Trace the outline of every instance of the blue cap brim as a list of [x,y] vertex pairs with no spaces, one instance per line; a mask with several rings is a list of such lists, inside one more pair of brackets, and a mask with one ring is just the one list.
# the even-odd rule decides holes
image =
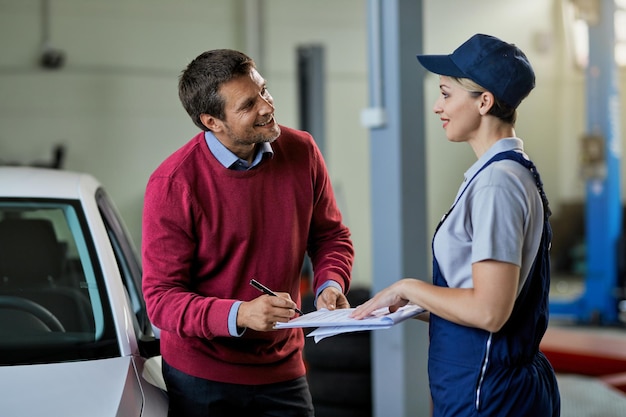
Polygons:
[[439,75],[456,77],[459,78],[469,78],[451,59],[450,55],[417,55],[417,59],[422,66],[429,71]]

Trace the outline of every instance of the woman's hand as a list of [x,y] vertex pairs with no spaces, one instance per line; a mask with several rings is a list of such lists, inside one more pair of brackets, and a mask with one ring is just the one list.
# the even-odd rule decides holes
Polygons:
[[382,290],[372,298],[362,305],[356,308],[351,317],[362,319],[378,308],[389,307],[390,311],[394,311],[410,302],[419,305],[431,313],[460,325],[478,328],[494,333],[500,330],[510,316],[517,296],[520,267],[513,264],[489,260],[473,263],[472,269],[473,288],[455,288],[441,287],[416,279],[406,278],[399,281]]
[[357,307],[351,315],[351,317],[358,319],[364,318],[379,308],[388,307],[391,312],[395,311],[399,308],[407,304],[410,300],[405,296],[406,287],[415,285],[418,280],[407,278],[405,278],[380,291],[372,298],[363,304]]

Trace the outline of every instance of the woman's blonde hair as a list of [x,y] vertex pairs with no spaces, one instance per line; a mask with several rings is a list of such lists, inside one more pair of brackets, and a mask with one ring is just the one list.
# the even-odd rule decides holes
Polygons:
[[[507,123],[514,125],[516,121],[517,115],[516,109],[499,100],[494,94],[495,103],[489,111],[488,114],[492,115]],[[470,93],[472,96],[477,97],[484,92],[489,91],[481,86],[479,84],[468,78],[449,77],[462,88]]]

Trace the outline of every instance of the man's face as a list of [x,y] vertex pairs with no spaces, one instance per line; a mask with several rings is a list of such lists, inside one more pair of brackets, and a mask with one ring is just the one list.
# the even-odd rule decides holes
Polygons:
[[215,122],[219,127],[218,131],[214,131],[219,140],[236,154],[239,149],[248,149],[258,143],[274,141],[280,135],[280,128],[274,118],[274,110],[273,99],[266,88],[266,82],[254,68],[249,75],[237,77],[222,85],[219,92],[225,101],[225,118]]

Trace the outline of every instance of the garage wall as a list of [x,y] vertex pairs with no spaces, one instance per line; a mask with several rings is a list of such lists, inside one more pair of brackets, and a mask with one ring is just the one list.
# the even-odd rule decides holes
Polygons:
[[[551,201],[555,214],[558,215],[558,202],[563,199],[581,199],[583,194],[583,182],[577,171],[578,153],[577,139],[584,129],[584,93],[583,74],[571,64],[570,57],[563,48],[563,29],[560,25],[560,1],[531,0],[516,2],[513,7],[509,1],[490,0],[459,2],[453,0],[433,1],[426,2],[425,35],[425,53],[449,53],[475,33],[487,33],[516,44],[526,53],[536,72],[536,87],[518,109],[518,120],[515,133],[524,140],[526,150],[540,170],[547,194]],[[427,119],[427,143],[429,167],[429,211],[433,227],[452,200],[463,178],[463,173],[477,159],[470,147],[448,142],[439,120],[431,111],[438,94],[438,77],[431,74],[426,79],[427,107],[431,114]],[[454,163],[440,163],[447,160]]]
[[[27,163],[49,159],[54,145],[63,144],[68,150],[64,168],[93,173],[107,188],[117,204],[139,248],[143,192],[148,176],[160,161],[198,132],[178,102],[177,77],[188,62],[204,50],[215,48],[235,48],[251,53],[247,38],[262,44],[261,68],[277,104],[278,122],[297,127],[296,47],[314,42],[325,46],[327,125],[325,155],[346,223],[351,227],[356,248],[355,280],[360,283],[371,283],[371,222],[369,176],[370,144],[367,130],[360,125],[360,110],[367,106],[366,19],[367,0],[48,0],[0,0],[0,163]],[[489,33],[518,44],[527,53],[537,72],[537,88],[520,108],[517,132],[526,142],[527,149],[540,169],[556,216],[561,202],[581,201],[585,194],[579,166],[579,139],[584,129],[584,74],[572,66],[562,19],[562,0],[467,0],[423,0],[425,21],[425,53],[448,53],[475,32]],[[436,76],[426,78],[426,125],[429,218],[433,228],[455,195],[464,171],[475,159],[469,146],[448,143],[437,119],[430,110],[438,92]],[[66,64],[57,71],[42,70],[37,63],[42,48],[43,4],[49,4],[49,45],[66,53]],[[264,31],[256,38],[249,33],[255,28],[250,19],[260,22]],[[252,4],[262,6],[258,17],[246,12]],[[620,83],[624,92],[626,83],[622,69]]]
[[247,52],[248,31],[258,23],[245,7],[261,6],[260,23],[263,29],[260,39],[250,38],[262,45],[261,68],[277,105],[277,121],[298,128],[296,77],[296,48],[302,44],[317,43],[324,45],[326,54],[327,108],[326,157],[345,220],[352,230],[358,257],[355,267],[355,280],[370,281],[369,252],[370,228],[367,131],[359,125],[359,112],[366,104],[365,1],[247,0],[132,0],[49,0],[49,44],[65,53],[66,63],[60,70],[42,70],[37,63],[42,47],[42,7],[46,2],[38,0],[0,0],[0,162],[20,164],[49,159],[54,146],[61,143],[67,147],[66,169],[90,172],[105,185],[123,215],[139,248],[140,243],[143,190],[148,177],[160,161],[198,132],[180,105],[177,94],[177,78],[183,68],[199,53],[212,48],[234,48]]
[[236,1],[182,1],[177,8],[169,1],[130,1],[50,0],[50,44],[66,53],[66,64],[59,70],[45,70],[38,67],[37,62],[41,49],[41,0],[2,0],[0,4],[0,92],[0,160],[21,163],[46,159],[55,143],[63,143],[67,149],[65,168],[92,173],[109,189],[139,246],[143,188],[150,173],[164,157],[188,140],[196,131],[178,101],[176,85],[178,74],[189,61],[203,50],[216,47],[237,47],[238,31]]

